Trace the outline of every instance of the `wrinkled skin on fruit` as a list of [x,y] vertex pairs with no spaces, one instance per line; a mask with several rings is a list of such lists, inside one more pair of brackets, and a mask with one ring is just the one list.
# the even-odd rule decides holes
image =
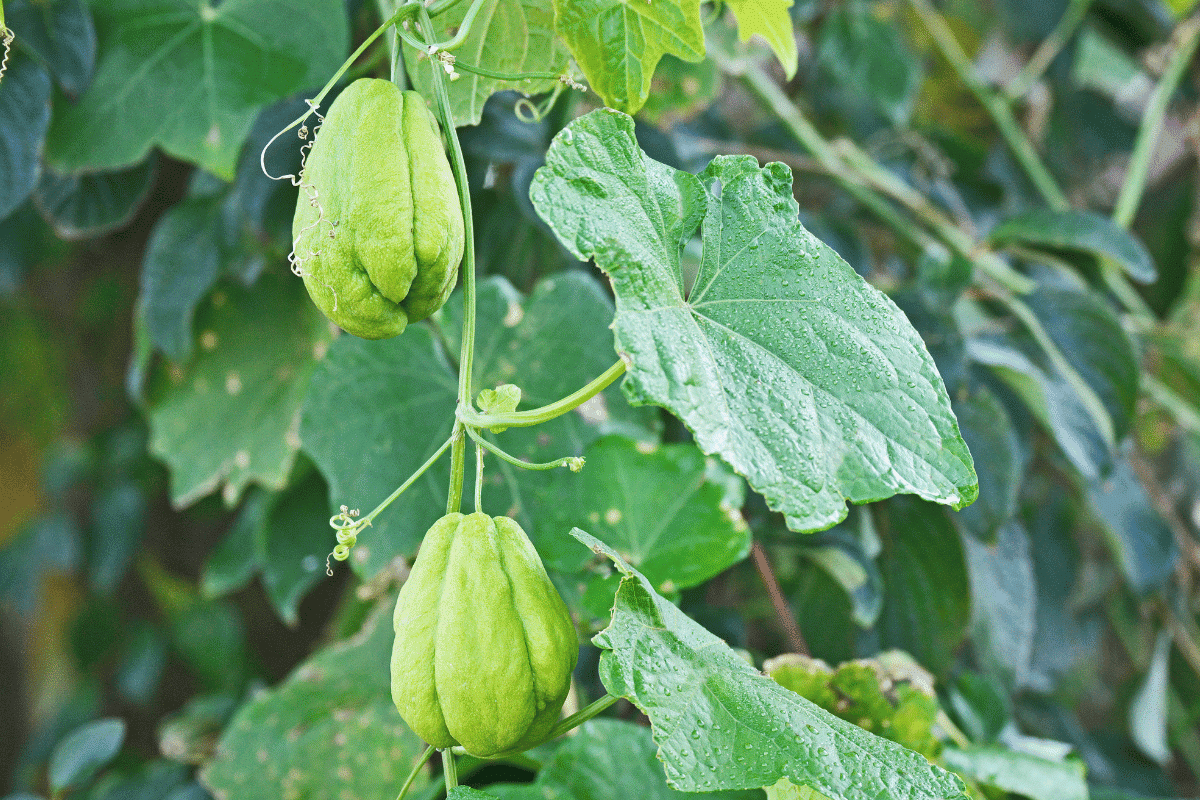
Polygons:
[[315,304],[337,325],[362,338],[377,339],[399,335],[408,323],[424,319],[441,307],[454,287],[464,248],[464,224],[455,182],[436,123],[423,98],[415,91],[401,91],[389,81],[363,78],[354,82],[337,97],[320,127],[301,175],[301,187],[293,223],[293,252],[308,291]]
[[461,745],[470,753],[484,757],[507,751],[521,751],[540,742],[558,719],[578,656],[577,636],[567,608],[551,582],[538,555],[519,525],[512,518],[450,513],[433,525],[426,535],[409,577],[400,590],[394,617],[395,639],[391,662],[392,697],[403,719],[423,740],[439,748]]

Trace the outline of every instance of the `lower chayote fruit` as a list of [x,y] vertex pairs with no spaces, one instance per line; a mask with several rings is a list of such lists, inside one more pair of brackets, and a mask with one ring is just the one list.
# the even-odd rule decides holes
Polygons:
[[540,743],[558,719],[578,656],[577,635],[565,603],[551,582],[534,547],[514,519],[477,514],[450,513],[435,523],[426,535],[408,578],[400,592],[394,615],[395,639],[391,662],[392,697],[403,719],[423,740],[441,749],[461,744],[469,753],[484,757],[507,751],[519,751]]
[[362,338],[377,339],[399,335],[408,323],[424,319],[441,307],[454,287],[464,248],[464,224],[455,181],[436,122],[419,92],[402,91],[389,81],[365,78],[354,81],[337,97],[320,127],[301,174],[301,187],[293,223],[293,256],[313,302],[339,327]]

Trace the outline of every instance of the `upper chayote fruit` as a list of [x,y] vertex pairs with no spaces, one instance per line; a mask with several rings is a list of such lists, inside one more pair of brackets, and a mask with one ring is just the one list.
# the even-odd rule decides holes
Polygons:
[[395,639],[391,662],[392,697],[402,717],[423,740],[441,749],[459,744],[477,757],[522,750],[539,743],[557,721],[578,656],[577,636],[567,608],[549,578],[535,549],[514,519],[478,514],[450,513],[429,529],[409,576],[400,591],[394,617]]
[[301,175],[301,188],[293,223],[294,253],[307,289],[315,304],[337,325],[362,338],[377,339],[399,335],[408,323],[424,319],[442,306],[454,286],[464,247],[464,224],[455,183],[436,122],[420,94],[379,79],[357,79],[337,97],[320,127]]

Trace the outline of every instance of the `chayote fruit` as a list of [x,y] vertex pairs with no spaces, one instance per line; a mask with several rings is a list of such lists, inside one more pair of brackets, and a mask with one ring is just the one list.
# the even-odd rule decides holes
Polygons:
[[534,547],[514,519],[477,514],[451,513],[436,522],[426,535],[408,578],[401,588],[394,615],[395,639],[391,662],[392,697],[402,717],[421,738],[440,749],[461,744],[469,753],[484,757],[507,751],[519,751],[540,743],[558,719],[578,656],[577,635],[565,603],[551,582]]
[[377,339],[399,335],[408,323],[424,319],[442,306],[455,284],[464,248],[464,225],[457,189],[436,122],[420,93],[400,90],[389,81],[363,78],[355,81],[337,97],[320,127],[301,174],[301,187],[293,223],[293,250],[296,263],[313,302],[337,325],[362,338]]

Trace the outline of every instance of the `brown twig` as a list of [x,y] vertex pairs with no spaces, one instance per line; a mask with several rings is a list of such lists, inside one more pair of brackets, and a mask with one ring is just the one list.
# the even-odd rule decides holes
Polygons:
[[761,578],[792,651],[807,656],[811,656],[811,652],[801,632],[790,607],[780,588],[769,559],[764,548],[760,542],[755,540],[752,546],[752,554],[756,568]]

